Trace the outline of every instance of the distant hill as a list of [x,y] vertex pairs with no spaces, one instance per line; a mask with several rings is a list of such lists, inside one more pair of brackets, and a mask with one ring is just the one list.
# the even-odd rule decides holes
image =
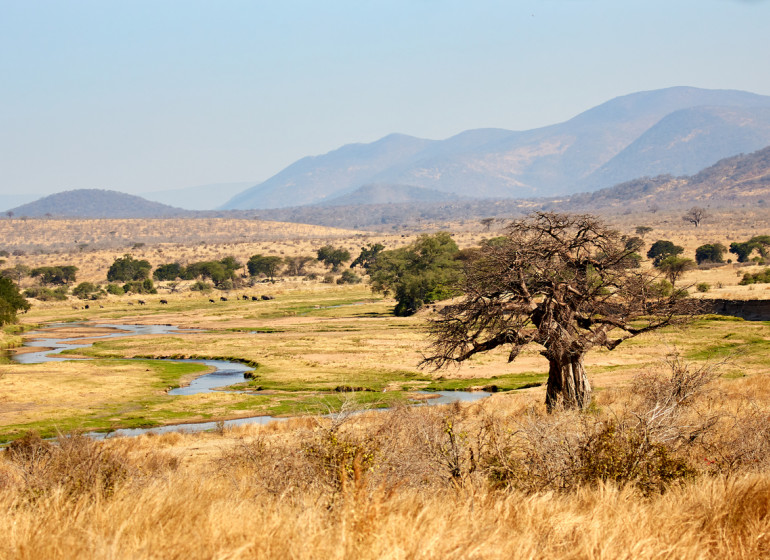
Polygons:
[[742,204],[770,204],[770,146],[749,154],[743,154],[723,159],[691,176],[680,176],[662,175],[654,177],[644,177],[590,193],[577,194],[560,200],[559,204],[567,208],[598,209],[613,207],[631,208],[648,206],[671,207],[694,205],[718,207],[725,206],[738,206]]
[[110,218],[140,218],[181,217],[192,213],[167,205],[149,201],[141,197],[110,190],[92,189],[76,189],[50,195],[33,202],[11,209],[15,216],[40,217],[49,215],[55,217]]
[[441,202],[460,199],[457,195],[440,191],[407,185],[379,184],[370,184],[361,187],[352,192],[316,203],[317,206],[349,206],[379,204]]
[[346,145],[325,155],[303,158],[269,179],[240,193],[223,205],[223,209],[267,209],[314,204],[341,196],[367,184],[391,184],[408,185],[474,198],[517,198],[553,196],[598,189],[645,175],[693,173],[718,159],[759,149],[770,144],[770,97],[739,91],[676,87],[636,93],[611,100],[560,124],[522,132],[499,129],[470,130],[445,140],[428,140],[397,134],[387,136],[373,143]]

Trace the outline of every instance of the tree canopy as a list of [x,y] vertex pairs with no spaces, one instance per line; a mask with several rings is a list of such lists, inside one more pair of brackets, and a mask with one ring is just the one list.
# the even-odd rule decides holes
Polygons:
[[672,242],[667,240],[658,240],[652,244],[652,245],[648,251],[647,257],[653,260],[653,265],[657,267],[664,258],[671,256],[677,256],[684,252],[684,248],[676,245]]
[[131,254],[126,254],[122,257],[116,258],[112,265],[108,268],[107,279],[111,282],[124,282],[144,280],[150,277],[151,264],[146,260],[141,260],[135,259]]
[[41,282],[45,284],[62,285],[76,281],[76,275],[79,267],[69,265],[61,265],[57,266],[46,266],[34,268],[30,272],[30,276],[35,277],[39,277]]
[[462,266],[458,259],[459,251],[457,245],[447,232],[439,232],[433,235],[422,234],[414,243],[406,247],[381,252],[370,266],[369,271],[373,289],[385,293],[393,293],[397,301],[394,313],[399,316],[406,316],[415,313],[422,305],[451,297],[456,293],[456,285]]
[[276,256],[265,256],[258,254],[256,254],[251,257],[247,263],[247,267],[250,275],[255,276],[263,273],[271,282],[277,274],[283,263],[283,258]]
[[337,271],[342,263],[350,260],[351,256],[348,250],[341,248],[336,248],[330,245],[326,245],[317,250],[317,256],[318,260],[331,267],[333,271]]
[[30,308],[30,304],[20,293],[15,283],[9,278],[0,276],[0,325],[11,323],[16,321],[16,315],[18,311],[26,311]]
[[632,248],[627,247],[621,235],[593,216],[539,212],[508,225],[505,243],[484,244],[466,259],[460,289],[464,296],[459,302],[447,306],[431,324],[432,350],[422,363],[440,368],[501,346],[509,348],[509,361],[514,360],[525,346],[533,342],[542,346],[541,354],[550,362],[545,403],[550,411],[555,407],[584,408],[591,402],[591,388],[583,366],[584,354],[593,348],[603,347],[611,350],[627,339],[679,321],[694,310],[694,302],[681,297],[681,292],[660,290],[659,272],[635,268]]
[[697,264],[710,263],[724,263],[724,255],[727,251],[726,247],[720,243],[714,243],[712,244],[705,244],[698,247],[695,254]]
[[378,256],[386,247],[380,243],[369,243],[366,247],[361,247],[361,251],[356,259],[350,264],[350,269],[359,266],[368,271],[370,267],[376,260]]

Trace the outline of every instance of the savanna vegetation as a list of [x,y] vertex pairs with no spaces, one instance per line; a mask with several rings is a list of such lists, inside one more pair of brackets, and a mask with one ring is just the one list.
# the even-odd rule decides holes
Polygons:
[[[392,236],[288,237],[280,241],[153,243],[101,250],[29,254],[10,245],[1,281],[15,296],[29,290],[60,290],[63,300],[30,298],[2,332],[6,347],[43,338],[34,328],[56,323],[55,334],[95,344],[68,352],[66,362],[3,365],[0,375],[0,439],[9,444],[0,457],[0,557],[7,558],[384,558],[758,558],[770,554],[770,461],[769,322],[701,314],[685,324],[611,305],[622,300],[624,280],[650,278],[629,286],[645,287],[645,305],[669,301],[673,319],[686,292],[699,297],[763,298],[763,284],[739,284],[745,275],[763,272],[757,262],[719,263],[714,258],[676,272],[666,258],[692,259],[699,247],[756,238],[758,233],[736,221],[732,232],[719,231],[720,215],[712,215],[698,227],[661,213],[622,218],[561,269],[534,264],[556,262],[541,246],[514,244],[521,232],[474,223],[469,227]],[[154,358],[231,358],[254,368],[249,379],[232,391],[173,396],[166,392],[207,371],[205,364],[158,361]],[[548,352],[588,341],[580,362],[591,388],[577,408],[559,397],[546,404],[551,366]],[[96,441],[77,432],[242,418],[267,414],[289,419],[261,426],[219,427],[203,434],[173,433]],[[436,372],[419,364],[437,352],[428,333],[443,321],[459,320],[469,331],[451,330],[472,354]],[[106,323],[179,325],[180,333],[107,339]],[[442,391],[482,389],[492,395],[471,405],[412,407]],[[30,270],[64,263],[77,267],[79,285],[44,285]],[[144,279],[105,281],[111,264],[127,255],[152,266]],[[194,263],[217,263],[230,271],[215,296],[193,287],[216,283],[206,272],[188,278],[182,273]],[[523,257],[532,250],[522,283],[508,282],[496,263]],[[643,258],[657,237],[683,249],[653,262]],[[313,259],[325,247],[350,253],[337,264]],[[158,294],[123,293],[126,285],[150,280]],[[248,270],[251,257],[274,257],[275,270]],[[460,312],[491,311],[476,328]],[[503,344],[490,344],[484,333],[496,333]],[[555,337],[560,328],[572,332],[574,340]],[[39,224],[26,222],[32,236]],[[554,320],[569,315],[575,324]]]

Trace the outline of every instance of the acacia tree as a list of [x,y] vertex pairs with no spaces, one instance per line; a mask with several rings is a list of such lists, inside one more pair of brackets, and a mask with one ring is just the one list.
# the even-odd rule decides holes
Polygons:
[[611,350],[627,339],[679,321],[696,310],[694,304],[679,292],[661,289],[657,271],[646,271],[635,267],[633,248],[626,247],[621,235],[591,216],[539,212],[509,225],[503,242],[481,246],[466,262],[462,283],[463,299],[447,307],[431,324],[432,352],[422,363],[439,368],[466,360],[475,354],[503,346],[510,346],[509,361],[514,360],[525,345],[536,343],[543,347],[541,354],[550,362],[545,403],[550,411],[556,407],[585,408],[591,401],[591,388],[583,364],[585,354],[592,348],[603,347]]

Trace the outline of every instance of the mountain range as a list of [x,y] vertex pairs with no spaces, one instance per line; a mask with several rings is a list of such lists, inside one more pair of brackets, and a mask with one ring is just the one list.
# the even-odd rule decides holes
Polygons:
[[324,155],[302,158],[267,180],[240,193],[222,205],[222,209],[263,209],[316,204],[347,195],[366,185],[402,185],[475,198],[516,198],[553,196],[600,189],[641,176],[692,174],[722,158],[759,149],[770,144],[770,97],[734,90],[710,90],[687,87],[672,88],[636,93],[613,99],[562,123],[527,131],[496,129],[469,130],[445,140],[428,140],[400,134],[392,134],[370,144],[350,144]]
[[[395,133],[370,144],[349,144],[324,155],[303,158],[261,184],[242,190],[243,184],[210,185],[154,194],[156,199],[176,203],[172,206],[113,191],[79,189],[52,195],[10,210],[16,216],[121,217],[193,216],[202,214],[173,206],[189,205],[195,196],[206,195],[210,209],[234,192],[241,191],[208,216],[234,212],[254,217],[256,209],[262,218],[359,228],[374,224],[391,224],[406,216],[433,221],[442,211],[455,216],[463,207],[472,214],[518,207],[515,200],[548,198],[554,203],[594,206],[635,203],[631,196],[646,197],[649,192],[676,198],[683,187],[690,189],[684,198],[696,200],[708,195],[694,191],[715,186],[688,178],[718,161],[770,146],[770,97],[739,91],[677,87],[622,96],[605,103],[560,124],[523,132],[494,129],[469,130],[445,140],[427,140]],[[713,200],[724,200],[730,190],[723,183]],[[714,175],[728,176],[722,167]]]

